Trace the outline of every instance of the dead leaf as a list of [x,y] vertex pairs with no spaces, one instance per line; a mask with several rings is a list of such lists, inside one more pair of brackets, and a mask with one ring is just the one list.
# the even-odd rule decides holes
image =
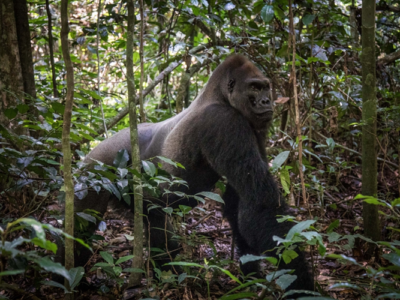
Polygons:
[[287,102],[290,98],[288,97],[280,97],[274,102],[278,104],[283,104]]

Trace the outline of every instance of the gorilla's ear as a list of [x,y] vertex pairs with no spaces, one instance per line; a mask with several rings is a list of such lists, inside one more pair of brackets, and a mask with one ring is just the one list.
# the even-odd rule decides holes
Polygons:
[[233,89],[235,85],[235,79],[230,79],[228,83],[228,89],[229,93],[232,93],[233,91]]

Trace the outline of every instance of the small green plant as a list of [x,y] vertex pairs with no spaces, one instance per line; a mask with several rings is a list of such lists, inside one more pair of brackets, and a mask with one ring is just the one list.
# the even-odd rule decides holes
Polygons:
[[104,262],[96,263],[90,271],[93,271],[98,269],[96,268],[101,268],[110,278],[115,280],[117,284],[121,285],[120,286],[124,283],[124,279],[120,277],[121,273],[128,272],[140,272],[145,273],[143,270],[134,268],[130,268],[122,269],[121,264],[133,258],[133,255],[129,255],[122,257],[118,259],[114,259],[111,254],[105,251],[101,251],[103,252],[100,252],[101,257],[106,261]]
[[[84,273],[83,267],[74,268],[68,271],[59,263],[54,262],[51,258],[36,250],[32,251],[22,251],[18,248],[25,243],[32,244],[44,250],[47,250],[56,254],[57,250],[57,245],[46,238],[46,231],[52,232],[64,237],[73,239],[90,249],[88,245],[81,240],[75,238],[48,224],[43,224],[33,219],[27,218],[21,218],[0,227],[1,242],[0,245],[0,283],[7,276],[16,275],[24,273],[29,269],[38,270],[53,273],[61,276],[69,281],[70,288],[67,289],[64,285],[53,281],[42,281],[42,284],[63,288],[66,293],[71,293],[79,283]],[[23,235],[30,235],[29,239],[22,236],[14,237],[19,232],[26,233]]]

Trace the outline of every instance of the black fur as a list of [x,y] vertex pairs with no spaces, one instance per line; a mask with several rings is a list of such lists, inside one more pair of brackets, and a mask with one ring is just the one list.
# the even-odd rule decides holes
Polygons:
[[[263,74],[250,62],[244,57],[235,55],[230,57],[215,70],[201,95],[193,102],[191,106],[180,114],[164,122],[153,124],[139,124],[139,133],[141,158],[146,159],[159,155],[167,157],[179,162],[185,166],[184,170],[167,165],[167,171],[174,175],[182,178],[188,182],[189,190],[176,187],[190,195],[212,189],[217,180],[224,175],[229,183],[224,197],[225,203],[225,215],[229,220],[240,254],[260,254],[275,247],[277,243],[272,240],[273,235],[284,237],[292,225],[288,223],[277,223],[276,216],[286,214],[288,209],[268,168],[265,146],[265,140],[268,126],[272,118],[272,104],[269,98],[269,83]],[[124,148],[130,152],[129,129],[125,129],[99,144],[85,159],[85,163],[90,163],[92,158],[111,165],[118,150]],[[298,252],[299,256],[288,265],[282,263],[280,268],[288,269],[293,268],[298,278],[289,288],[313,290],[313,279],[309,272],[303,253]],[[153,209],[148,216],[152,228],[151,233],[152,246],[163,246],[165,242],[164,232],[154,228],[164,227],[165,216]],[[76,200],[77,210],[92,208],[104,213],[109,196],[99,197],[94,191],[85,200]],[[194,206],[198,203],[193,199],[170,198],[161,200],[170,202],[174,208],[181,204]],[[257,272],[257,263],[249,263],[242,266],[244,273]],[[177,245],[169,239],[169,250],[176,249]]]

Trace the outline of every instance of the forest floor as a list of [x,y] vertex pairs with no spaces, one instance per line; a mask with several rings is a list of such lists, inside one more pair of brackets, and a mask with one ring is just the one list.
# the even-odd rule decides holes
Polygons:
[[[238,277],[240,273],[237,252],[232,250],[232,237],[228,222],[223,218],[221,204],[207,199],[205,204],[200,205],[187,214],[184,219],[176,220],[178,230],[186,239],[179,257],[181,261],[220,266]],[[106,231],[96,233],[105,238],[93,247],[94,253],[85,267],[86,272],[78,289],[77,299],[101,300],[106,299],[127,299],[146,290],[146,278],[142,282],[144,287],[129,290],[125,293],[116,280],[107,274],[100,268],[93,268],[95,263],[105,262],[99,253],[103,251],[108,251],[116,258],[120,258],[130,254],[132,248],[126,237],[133,235],[133,225],[131,221],[132,214],[124,211],[109,209],[104,218],[107,225]],[[336,191],[324,191],[323,206],[314,199],[310,199],[310,209],[294,209],[293,213],[297,221],[317,218],[316,227],[323,234],[334,220],[340,220],[340,224],[336,231],[340,234],[354,235],[362,232],[362,201],[353,199],[360,191],[361,181],[357,176],[350,175],[341,177]],[[162,282],[153,279],[153,289],[146,297],[161,299],[203,300],[208,299],[207,279],[209,283],[210,299],[218,299],[239,285],[221,271],[201,269],[197,268],[195,272],[189,273],[186,279],[179,282],[179,277],[170,273],[162,273]],[[313,272],[318,291],[335,299],[361,299],[361,294],[350,288],[328,289],[333,283],[363,280],[364,270],[355,264],[341,264],[336,261],[320,257],[317,250],[312,247],[308,247],[310,264],[314,266]],[[385,264],[384,260],[377,262],[373,258],[367,261],[363,257],[365,243],[356,238],[353,249],[342,247],[336,242],[336,247],[326,241],[327,254],[342,254],[353,258],[361,265],[369,265],[377,269],[380,265]],[[32,273],[25,276],[15,276],[13,283],[34,294],[40,293],[40,299],[60,299],[64,297],[60,289],[43,285],[38,289],[33,288]],[[57,227],[57,221],[49,214],[45,213],[38,216],[41,222],[49,223]],[[275,270],[272,265],[262,264],[262,270],[266,273]],[[59,209],[56,202],[47,207],[45,211],[53,211]],[[254,284],[250,291],[260,293],[262,288],[256,288]],[[124,262],[121,267],[127,268],[131,262]],[[126,278],[128,273],[124,273],[118,278]],[[395,225],[386,222],[383,227]],[[150,267],[150,273],[155,275]]]

